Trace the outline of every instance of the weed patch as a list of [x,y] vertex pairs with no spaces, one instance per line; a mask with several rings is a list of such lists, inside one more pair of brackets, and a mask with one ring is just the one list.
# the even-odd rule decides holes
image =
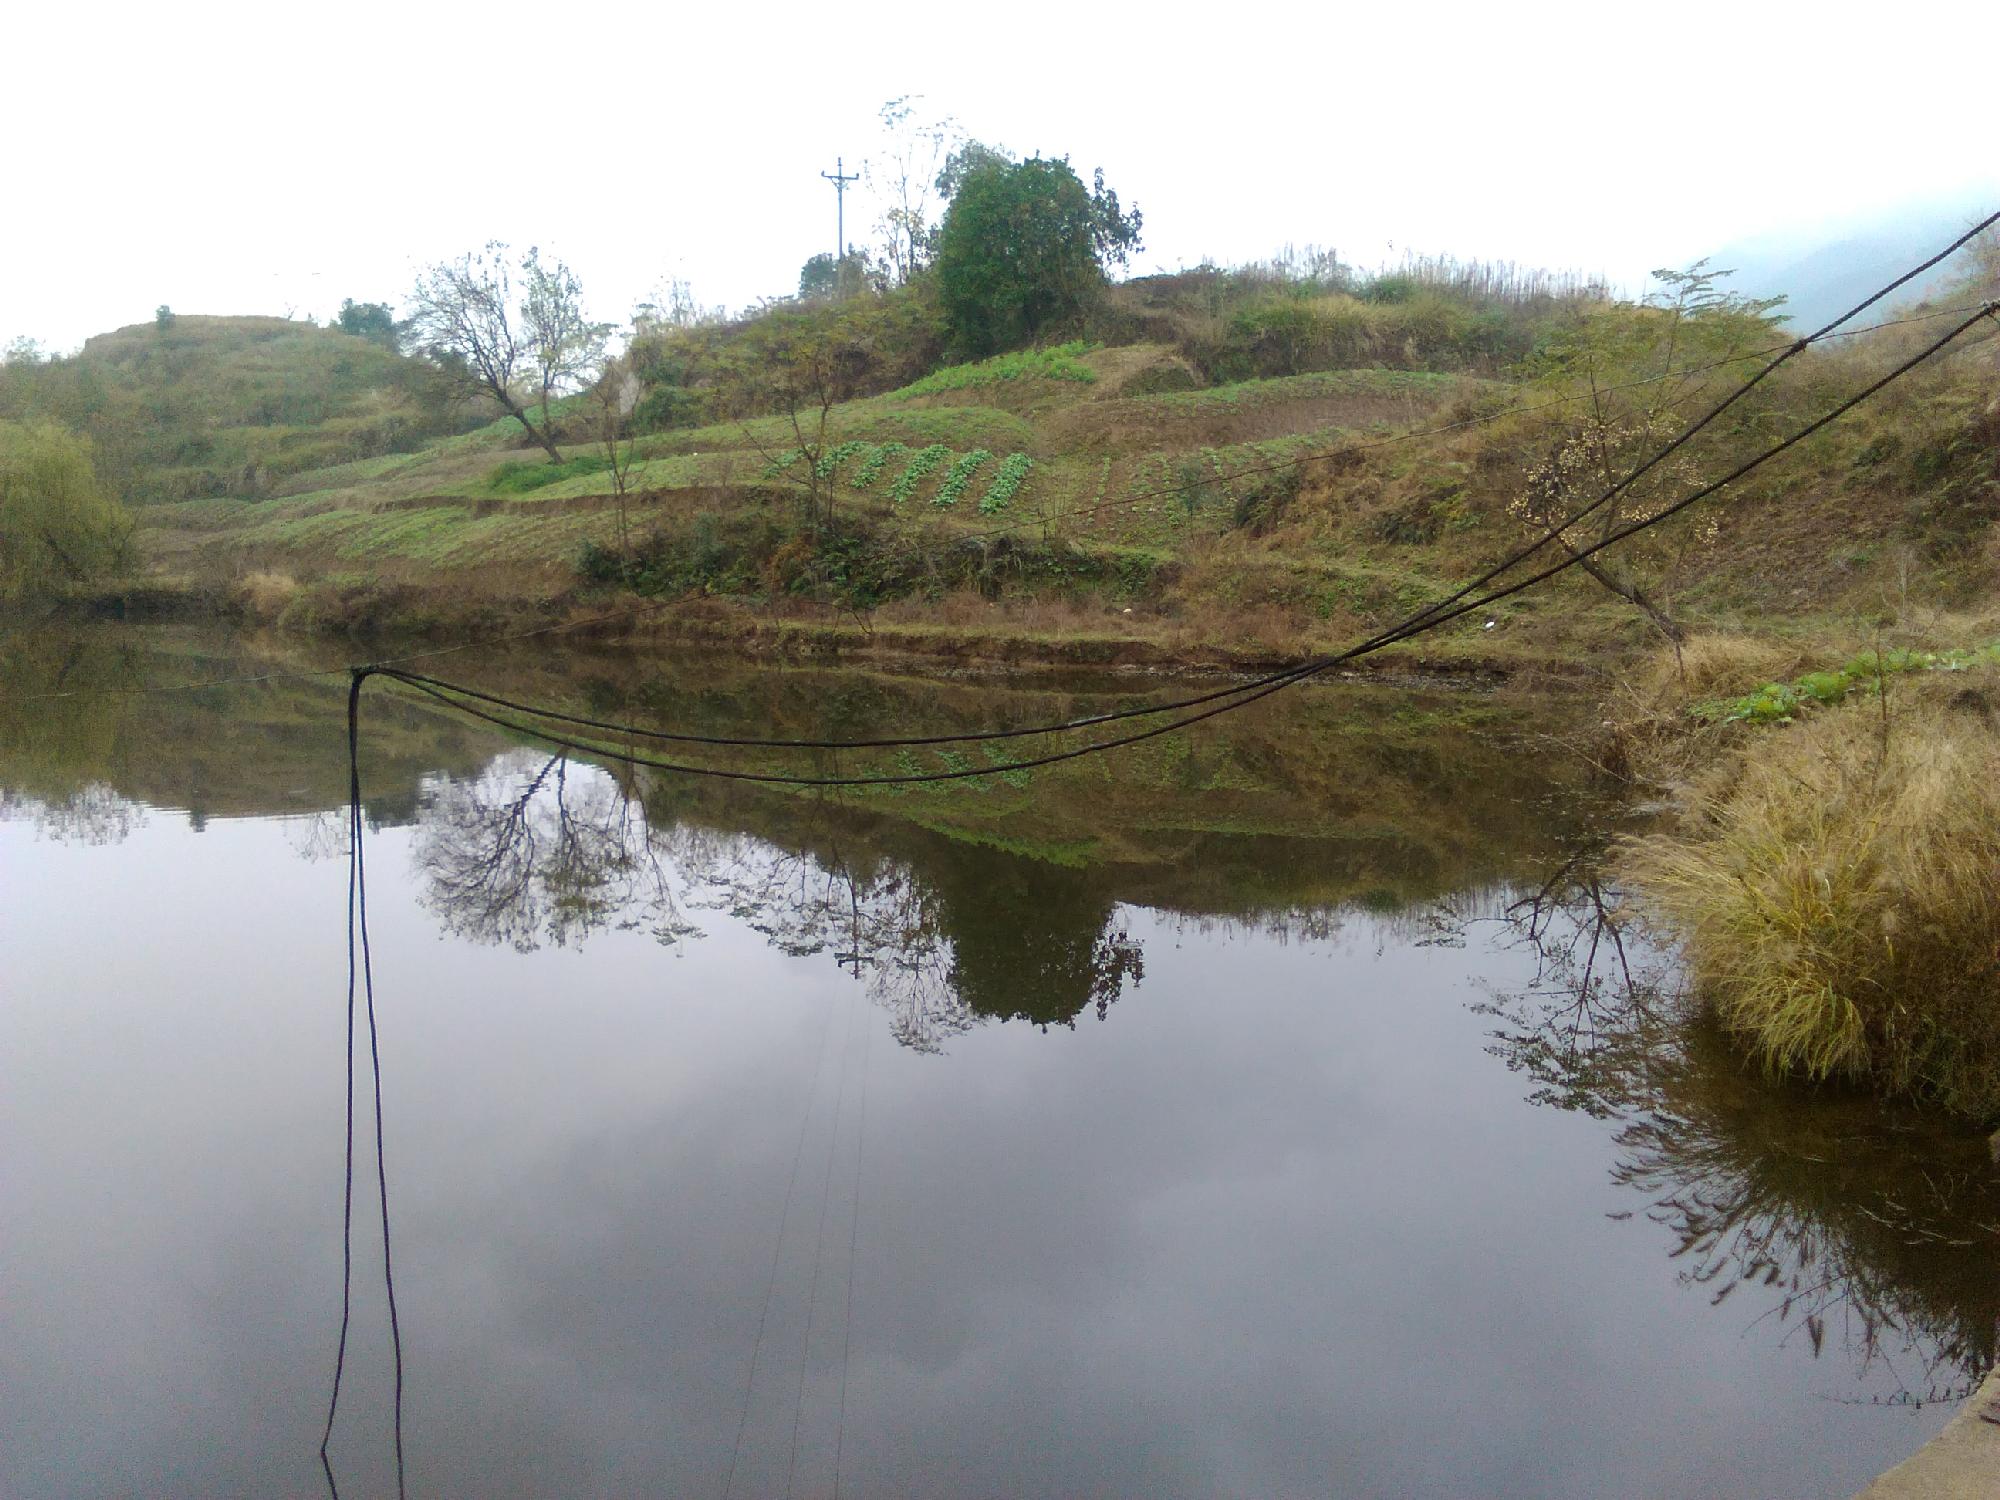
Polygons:
[[1095,382],[1098,375],[1079,359],[1096,347],[1085,341],[1075,341],[1043,349],[1021,350],[974,363],[947,367],[891,394],[893,399],[904,400],[927,395],[955,392],[1032,379],[1056,380],[1087,384]]

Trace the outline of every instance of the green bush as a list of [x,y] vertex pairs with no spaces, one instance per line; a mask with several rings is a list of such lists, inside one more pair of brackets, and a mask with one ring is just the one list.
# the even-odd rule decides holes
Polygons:
[[0,421],[0,594],[36,592],[60,580],[83,582],[125,566],[132,521],[125,508],[104,491],[94,470],[87,443],[52,423],[20,424]]
[[996,159],[974,169],[959,185],[940,228],[934,271],[941,307],[958,346],[978,356],[1020,346],[1045,329],[1076,320],[1099,298],[1105,285],[1103,256],[1122,261],[1127,251],[1138,246],[1139,215],[1122,216],[1115,196],[1105,191],[1100,173],[1095,193],[1086,189],[1066,161],[1034,158],[1015,164]]

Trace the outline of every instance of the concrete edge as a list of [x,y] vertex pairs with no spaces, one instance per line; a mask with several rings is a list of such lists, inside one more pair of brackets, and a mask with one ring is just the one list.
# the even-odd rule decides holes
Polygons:
[[1940,1433],[1910,1458],[1880,1476],[1855,1500],[1996,1500],[2000,1495],[2000,1367],[1996,1367]]

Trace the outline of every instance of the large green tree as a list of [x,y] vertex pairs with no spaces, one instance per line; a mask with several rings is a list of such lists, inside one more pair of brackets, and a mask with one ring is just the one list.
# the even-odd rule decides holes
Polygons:
[[1086,189],[1066,160],[1034,158],[1017,163],[987,159],[958,182],[940,232],[936,268],[939,297],[955,340],[970,354],[982,355],[1026,343],[1043,331],[1079,317],[1103,291],[1107,266],[1122,265],[1140,245],[1141,216],[1136,207],[1127,214],[1097,172],[1094,189]]
[[132,522],[123,506],[105,492],[98,480],[86,442],[51,422],[0,422],[0,594],[43,593],[66,582],[83,581],[112,571],[125,563]]

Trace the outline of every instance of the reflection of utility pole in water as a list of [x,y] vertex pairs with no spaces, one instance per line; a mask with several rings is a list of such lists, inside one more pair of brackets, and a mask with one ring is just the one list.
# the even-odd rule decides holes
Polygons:
[[846,185],[859,179],[859,174],[844,174],[844,160],[837,155],[835,174],[820,172],[821,176],[834,184],[837,198],[837,226],[835,262],[836,266],[846,257],[844,234],[844,194]]

